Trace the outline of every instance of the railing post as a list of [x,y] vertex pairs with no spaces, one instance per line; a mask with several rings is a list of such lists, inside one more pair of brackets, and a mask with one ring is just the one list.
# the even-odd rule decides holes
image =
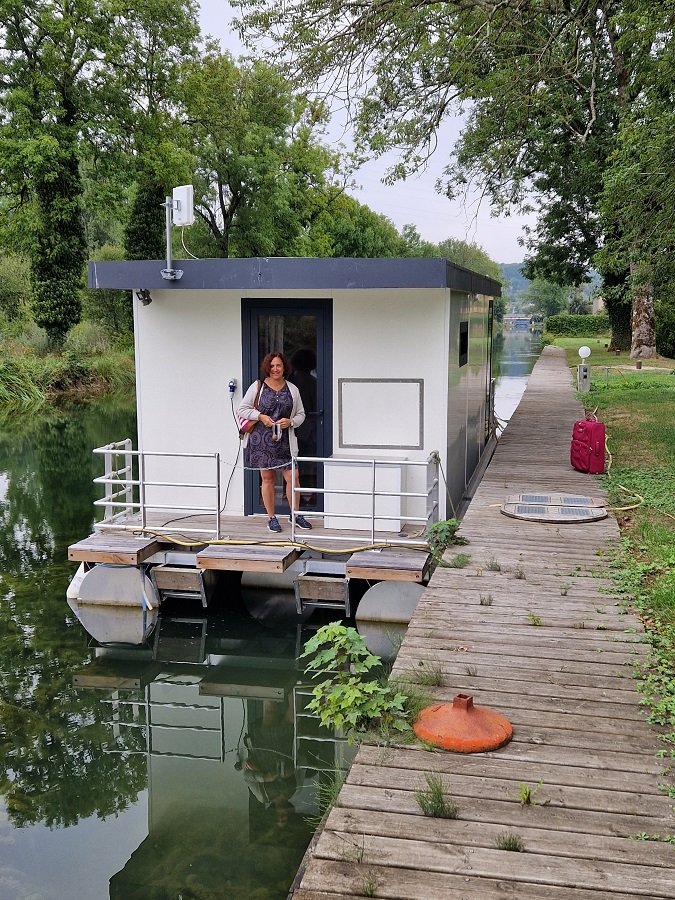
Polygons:
[[426,513],[428,524],[438,521],[440,516],[439,505],[439,491],[440,479],[439,462],[440,462],[438,453],[434,452],[429,457],[427,468],[427,498]]
[[296,482],[296,468],[297,464],[296,457],[292,455],[291,482],[291,506],[290,510],[291,518],[291,539],[294,543],[296,539],[296,524],[295,520],[296,498],[295,492]]
[[372,459],[372,497],[371,520],[371,543],[375,544],[375,522],[376,500],[376,460]]
[[131,453],[132,445],[131,439],[127,438],[124,442],[125,457],[124,455],[126,477],[125,500],[128,505],[125,510],[127,517],[133,513],[133,486],[130,481],[133,481],[133,457]]
[[147,524],[146,502],[145,479],[145,457],[143,452],[139,451],[138,459],[139,479],[139,499],[141,515],[141,525],[144,530]]
[[216,527],[215,531],[216,535],[216,540],[220,540],[221,535],[220,526],[220,513],[221,491],[220,468],[220,453],[215,453],[216,471],[216,508],[215,512],[216,518]]
[[[113,465],[113,461],[115,457],[114,451],[104,453],[104,478],[107,479],[104,488],[104,499],[112,503],[113,497],[112,498],[113,486],[112,481]],[[104,515],[103,522],[107,522],[111,520],[114,513],[114,507],[110,505],[104,506]]]

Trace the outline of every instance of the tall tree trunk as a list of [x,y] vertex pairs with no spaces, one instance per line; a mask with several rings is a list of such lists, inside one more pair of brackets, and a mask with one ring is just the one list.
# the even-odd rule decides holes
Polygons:
[[629,272],[625,271],[619,274],[609,272],[603,273],[603,289],[605,297],[605,305],[610,323],[611,335],[610,350],[629,350],[631,346],[631,304],[626,296],[627,292],[626,283]]
[[635,265],[631,262],[631,276],[633,276],[631,330],[632,336],[630,357],[634,359],[649,359],[656,357],[655,315],[653,289],[652,281],[640,275]]

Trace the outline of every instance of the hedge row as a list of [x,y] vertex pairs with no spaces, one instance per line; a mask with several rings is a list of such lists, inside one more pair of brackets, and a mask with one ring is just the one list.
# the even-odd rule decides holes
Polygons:
[[608,315],[603,313],[598,315],[581,315],[563,314],[548,316],[546,320],[546,331],[559,336],[579,337],[601,335],[609,331],[610,325]]

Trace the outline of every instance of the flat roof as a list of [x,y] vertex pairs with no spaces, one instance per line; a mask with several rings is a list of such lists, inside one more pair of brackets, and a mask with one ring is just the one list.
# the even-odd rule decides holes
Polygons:
[[183,277],[175,281],[164,279],[161,273],[166,267],[166,261],[91,261],[88,268],[88,287],[96,289],[232,290],[237,291],[266,290],[353,290],[411,288],[445,288],[497,297],[502,295],[500,282],[456,265],[445,258],[296,258],[286,257],[264,258],[250,258],[172,260],[173,268],[183,270]]

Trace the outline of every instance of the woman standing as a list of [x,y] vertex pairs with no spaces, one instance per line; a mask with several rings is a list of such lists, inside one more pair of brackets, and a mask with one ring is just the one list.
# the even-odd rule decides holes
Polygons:
[[[298,454],[298,446],[294,430],[305,421],[305,413],[298,388],[286,380],[286,375],[290,373],[290,367],[283,354],[275,351],[267,354],[261,362],[262,380],[254,382],[247,390],[237,411],[238,416],[242,419],[256,420],[256,426],[244,437],[244,463],[247,468],[260,469],[262,501],[269,519],[267,526],[271,532],[279,533],[282,529],[275,512],[275,486],[276,472],[279,468],[283,475],[289,508],[293,510],[293,495],[291,457]],[[299,512],[295,517],[296,527],[311,529],[311,525]],[[296,468],[296,487],[300,487]]]

